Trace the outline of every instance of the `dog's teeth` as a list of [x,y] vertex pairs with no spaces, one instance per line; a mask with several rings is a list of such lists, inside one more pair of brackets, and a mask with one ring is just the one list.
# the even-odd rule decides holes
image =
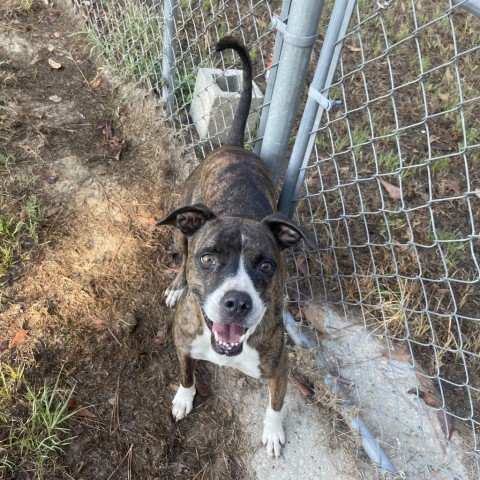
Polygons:
[[218,332],[214,331],[214,337],[216,342],[219,342],[218,336]]
[[239,341],[239,343],[243,342],[244,338],[245,338],[245,334],[243,335],[242,336]]

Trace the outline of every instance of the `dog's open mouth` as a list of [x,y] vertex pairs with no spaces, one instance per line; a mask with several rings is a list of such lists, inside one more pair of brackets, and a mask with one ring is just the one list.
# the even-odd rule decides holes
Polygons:
[[229,356],[234,356],[240,354],[243,349],[243,340],[248,329],[239,325],[231,323],[225,324],[216,323],[207,318],[206,319],[206,323],[211,332],[211,345],[215,352]]

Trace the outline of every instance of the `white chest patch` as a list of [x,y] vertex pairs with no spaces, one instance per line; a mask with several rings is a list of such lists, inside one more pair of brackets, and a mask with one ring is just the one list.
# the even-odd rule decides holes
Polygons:
[[250,376],[256,378],[260,378],[261,373],[259,367],[260,361],[258,352],[247,344],[245,339],[242,352],[238,355],[234,356],[220,355],[213,350],[210,342],[211,334],[210,330],[205,325],[203,334],[196,337],[192,343],[191,358],[199,360],[205,360],[221,366],[235,368]]

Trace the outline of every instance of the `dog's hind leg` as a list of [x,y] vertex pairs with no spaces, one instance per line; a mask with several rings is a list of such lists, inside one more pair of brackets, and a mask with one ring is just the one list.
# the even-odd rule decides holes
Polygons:
[[193,410],[193,402],[196,391],[194,375],[194,370],[196,361],[193,359],[179,352],[178,354],[180,365],[180,384],[176,394],[172,402],[172,415],[177,421],[182,419]]
[[180,268],[175,279],[173,281],[167,288],[165,291],[166,305],[171,308],[175,306],[184,292],[186,285],[186,278],[185,265],[188,251],[187,242],[187,238],[178,231],[175,231],[174,242],[177,249],[180,253],[182,257]]

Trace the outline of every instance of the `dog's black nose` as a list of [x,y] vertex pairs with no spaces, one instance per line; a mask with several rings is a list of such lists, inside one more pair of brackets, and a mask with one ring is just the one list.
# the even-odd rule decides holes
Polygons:
[[246,315],[251,311],[252,305],[252,300],[249,294],[241,291],[233,290],[229,290],[224,296],[222,300],[222,304],[225,311],[229,316],[242,317]]

